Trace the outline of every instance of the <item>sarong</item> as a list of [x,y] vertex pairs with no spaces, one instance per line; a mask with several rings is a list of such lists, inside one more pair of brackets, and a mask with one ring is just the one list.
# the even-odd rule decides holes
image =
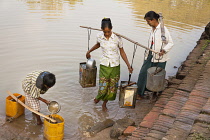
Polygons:
[[103,65],[100,65],[99,78],[99,86],[98,95],[96,97],[97,100],[104,100],[102,101],[107,100],[115,100],[118,87],[118,83],[120,76],[120,65],[119,65],[115,67],[107,67]]
[[40,107],[40,103],[38,99],[31,97],[31,95],[26,93],[25,92],[26,99],[26,103],[27,101],[28,106],[34,110],[39,112],[41,108]]
[[166,63],[167,62],[163,62],[155,63],[151,62],[151,60],[153,56],[150,54],[149,54],[148,58],[145,60],[142,66],[138,77],[137,86],[138,86],[137,93],[141,96],[143,96],[146,89],[148,91],[146,88],[147,78],[147,70],[151,67],[160,67],[164,69],[165,69]]

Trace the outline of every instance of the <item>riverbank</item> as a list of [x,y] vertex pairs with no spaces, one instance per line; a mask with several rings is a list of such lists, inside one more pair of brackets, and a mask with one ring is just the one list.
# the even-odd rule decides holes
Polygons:
[[[210,35],[210,22],[206,27],[197,44],[193,50],[189,54],[186,59],[178,69],[177,74],[173,77],[168,80],[168,86],[159,97],[157,101],[153,104],[154,106],[144,111],[140,110],[141,109],[147,107],[140,104],[147,101],[146,100],[142,100],[138,102],[134,111],[138,112],[136,115],[142,116],[141,117],[140,123],[136,123],[137,127],[136,131],[132,126],[131,129],[132,133],[130,137],[128,133],[127,133],[117,139],[124,140],[158,140],[162,139],[167,140],[183,140],[188,139],[190,140],[196,138],[204,140],[209,139],[210,135],[210,114],[210,90],[208,77],[210,77]],[[104,138],[109,139],[109,134],[111,129],[110,128],[98,133],[96,137],[90,138],[90,140],[96,140]],[[146,105],[151,105],[147,102]],[[144,113],[146,111],[149,113]]]
[[205,30],[197,44],[180,67],[175,77],[171,78],[169,81],[169,86],[163,92],[159,97],[153,108],[151,110],[144,118],[137,129],[126,139],[131,140],[157,140],[161,139],[166,140],[192,140],[196,138],[199,139],[206,140],[210,138],[210,86],[210,80],[209,82],[210,73],[210,23],[206,26]]

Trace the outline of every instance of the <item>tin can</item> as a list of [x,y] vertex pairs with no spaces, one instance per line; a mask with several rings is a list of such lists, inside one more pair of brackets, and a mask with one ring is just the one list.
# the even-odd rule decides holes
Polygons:
[[[135,108],[136,101],[137,91],[137,86],[136,84],[130,85],[132,86],[127,86],[125,85],[128,85],[128,81],[121,81],[120,89],[119,100],[119,106],[122,108]],[[125,86],[126,86],[127,87],[123,87]],[[131,82],[132,84],[132,81]]]
[[83,88],[88,87],[92,87],[96,86],[97,69],[96,65],[94,68],[87,68],[86,66],[86,62],[82,62],[81,64],[80,62],[79,71],[79,82],[80,84]]

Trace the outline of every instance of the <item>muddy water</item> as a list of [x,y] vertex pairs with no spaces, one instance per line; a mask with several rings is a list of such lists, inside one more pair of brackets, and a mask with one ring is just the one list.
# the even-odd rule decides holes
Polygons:
[[[165,24],[168,28],[174,41],[175,46],[170,53],[170,59],[167,64],[167,76],[173,76],[177,70],[174,66],[180,66],[181,62],[185,59],[188,53],[192,50],[204,29],[204,27],[210,20],[210,1],[206,0],[142,0],[67,0],[0,0],[0,28],[1,32],[0,37],[0,67],[1,65],[0,74],[1,79],[0,84],[0,101],[2,105],[0,107],[0,115],[5,115],[5,98],[7,97],[6,90],[23,94],[21,87],[21,82],[26,74],[34,70],[47,70],[52,72],[56,75],[57,81],[56,85],[41,97],[51,100],[55,100],[60,103],[62,107],[59,113],[65,120],[65,139],[85,139],[81,132],[96,122],[108,118],[116,120],[125,116],[131,117],[135,117],[135,113],[130,109],[123,109],[118,107],[118,100],[108,103],[109,112],[105,113],[101,112],[101,103],[94,105],[93,100],[97,93],[97,87],[91,88],[83,88],[78,84],[79,76],[79,63],[86,61],[85,54],[87,50],[87,30],[79,27],[81,25],[100,28],[100,22],[103,17],[111,17],[113,24],[113,30],[134,40],[146,46],[147,44],[150,28],[143,19],[145,13],[150,10],[154,10],[163,13]],[[39,126],[35,127],[31,113],[26,110],[26,115],[16,121],[12,125],[22,130],[24,130],[19,133],[35,139],[42,139],[42,127]],[[134,65],[134,71],[131,80],[136,81],[140,67],[143,61],[143,55],[144,49],[138,47],[135,58]],[[131,62],[133,50],[133,44],[124,39],[124,48]],[[127,69],[123,61],[121,62],[121,80],[128,80],[128,75]],[[97,67],[99,64],[99,60],[101,52],[100,49],[92,53],[92,57],[97,61]],[[98,31],[92,31],[90,43],[90,46],[94,45]],[[42,113],[49,115],[46,105],[42,103]]]

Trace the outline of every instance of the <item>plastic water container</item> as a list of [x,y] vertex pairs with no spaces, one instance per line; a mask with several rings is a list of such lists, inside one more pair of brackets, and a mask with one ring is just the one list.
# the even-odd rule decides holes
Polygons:
[[62,140],[64,137],[64,120],[60,115],[55,114],[51,115],[53,119],[58,120],[60,121],[58,123],[54,123],[47,121],[49,120],[44,119],[44,137],[48,140]]
[[[16,118],[22,115],[23,113],[24,115],[25,109],[25,108],[17,102],[15,100],[13,101],[11,100],[14,99],[10,96],[9,95],[6,99],[6,116],[12,117]],[[19,99],[21,102],[25,103],[25,96],[22,95]],[[12,95],[16,96],[16,97],[21,95],[22,94],[15,93]]]

